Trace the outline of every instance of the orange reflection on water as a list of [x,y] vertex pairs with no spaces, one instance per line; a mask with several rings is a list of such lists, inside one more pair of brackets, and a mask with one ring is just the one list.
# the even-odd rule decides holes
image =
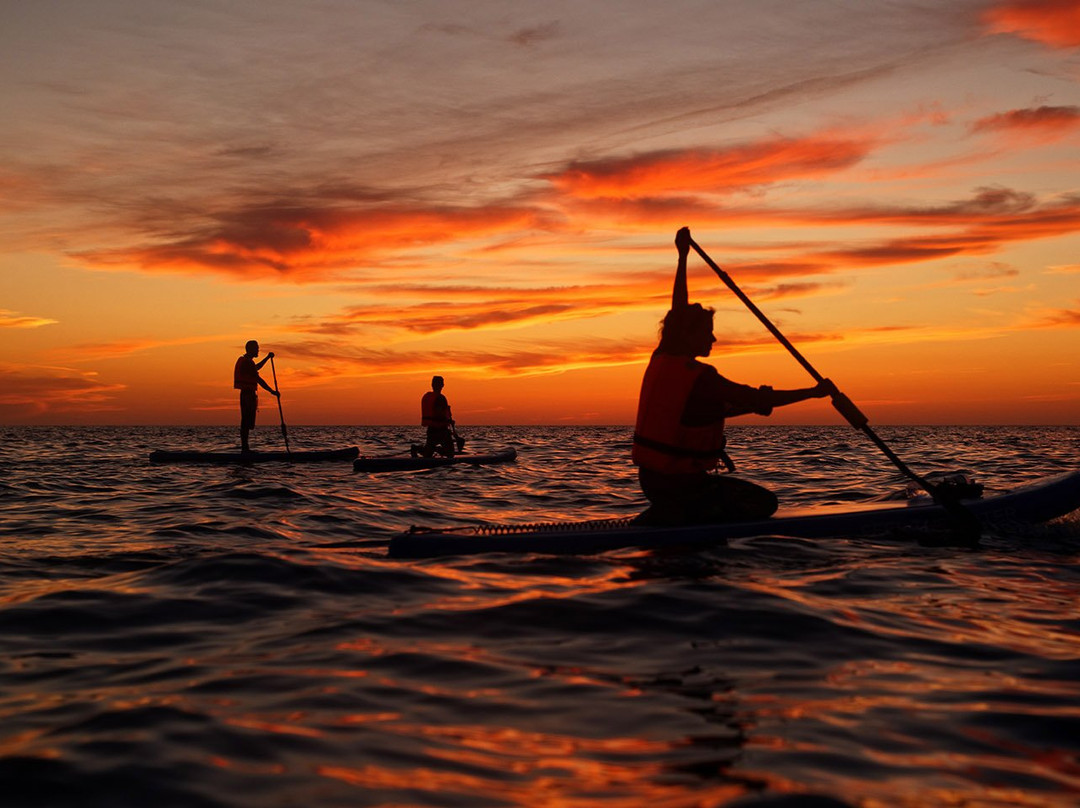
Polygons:
[[[335,650],[360,652],[372,657],[378,657],[391,654],[403,654],[414,653],[487,664],[500,664],[493,655],[476,646],[449,643],[421,642],[404,642],[398,643],[380,642],[368,636],[336,644]],[[461,690],[415,682],[409,684],[406,689],[412,689],[433,696],[448,696],[471,699],[498,699],[505,696],[501,688],[473,688]],[[377,684],[389,687],[406,687],[388,675],[376,679]],[[367,676],[368,671],[357,671]]]
[[[0,605],[7,607],[66,592],[78,592],[87,593],[87,582],[82,580],[62,579],[58,580],[37,580],[20,582],[13,590],[0,598]],[[118,575],[97,577],[93,580],[92,589],[89,594],[101,591],[125,595],[145,595],[152,591],[144,586],[134,586],[130,583],[134,575],[128,572]]]
[[[754,714],[758,730],[747,738],[747,749],[763,750],[782,763],[789,758],[798,771],[802,755],[839,753],[825,727],[836,727],[840,738],[872,734],[872,739],[846,752],[854,762],[861,758],[874,769],[897,772],[897,777],[847,777],[842,768],[820,768],[813,774],[830,794],[858,794],[861,806],[894,806],[957,805],[1046,808],[1071,808],[1080,789],[1080,768],[1070,750],[1053,749],[1053,738],[1027,740],[1012,731],[1012,716],[1027,716],[1030,724],[1052,714],[1054,719],[1080,718],[1080,699],[1074,707],[1061,707],[1061,682],[1045,682],[1045,690],[1056,697],[1052,709],[1040,700],[1031,701],[1033,689],[1006,672],[978,666],[967,669],[927,661],[863,660],[839,664],[824,677],[832,692],[815,687],[804,695],[793,689],[772,693],[744,694],[740,703]],[[978,727],[972,718],[980,713],[1001,716],[997,728]],[[823,742],[805,741],[808,732],[822,734]],[[791,733],[792,723],[815,729]],[[1022,791],[1010,786],[1015,782],[1033,783]],[[923,776],[915,772],[934,772],[931,783]],[[911,716],[910,722],[894,720],[898,714]],[[764,773],[741,771],[751,777]],[[957,738],[971,738],[970,745]],[[940,736],[933,727],[942,726]]]
[[314,770],[321,775],[367,789],[389,789],[430,791],[438,793],[448,792],[460,792],[484,795],[489,794],[488,781],[475,776],[444,772],[438,772],[427,769],[393,770],[371,766],[366,766],[357,768],[337,766],[319,766]]
[[[517,670],[527,669],[529,678],[556,677],[563,683],[617,689],[625,696],[639,696],[641,691],[626,680],[614,678],[609,674],[602,677],[589,672],[586,668],[575,666],[541,666],[525,663],[519,659],[502,656],[479,646],[446,642],[377,640],[371,637],[363,637],[337,644],[334,649],[344,651],[358,651],[374,657],[395,654],[414,653]],[[507,691],[503,687],[456,689],[423,683],[410,683],[408,687],[434,696],[453,696],[458,698],[508,700]],[[403,686],[392,678],[384,676],[378,679],[378,683],[387,686]]]
[[[753,581],[740,581],[741,588],[781,598],[804,607],[811,613],[830,618],[840,625],[849,625],[899,639],[922,638],[935,642],[948,641],[976,646],[991,645],[1041,657],[1074,659],[1077,651],[1075,632],[1070,628],[1058,629],[1053,622],[1080,611],[1080,598],[1068,583],[1045,578],[1037,568],[1026,569],[1014,559],[989,559],[994,563],[1012,564],[1007,576],[989,574],[984,563],[962,559],[938,562],[935,572],[941,579],[941,584],[890,590],[887,595],[877,586],[865,597],[844,596],[841,600],[833,591],[822,594],[811,590],[815,585],[835,580],[844,588],[843,578],[858,571],[844,570],[784,577],[757,576]],[[962,599],[948,595],[959,591],[973,594]]]
[[956,563],[948,568],[950,582],[964,591],[975,593],[980,597],[953,604],[938,604],[943,611],[969,623],[982,641],[1023,653],[1061,660],[1075,660],[1078,650],[1075,629],[1069,625],[1063,629],[1054,624],[1080,614],[1080,595],[1071,581],[1059,579],[1036,564],[1028,564],[1014,557],[1002,556],[987,559],[997,568],[1004,568],[1004,575],[987,575],[985,568],[970,568]]
[[230,725],[277,734],[294,735],[315,738],[322,738],[325,734],[317,729],[303,725],[298,722],[308,717],[303,713],[293,713],[276,720],[263,719],[252,716],[222,716],[221,720]]
[[350,714],[339,719],[334,723],[344,726],[355,726],[373,723],[389,722],[400,720],[402,714],[395,712],[383,712],[385,713],[356,714]]
[[[895,769],[897,777],[845,777],[841,770],[819,769],[813,775],[816,792],[844,797],[860,808],[926,808],[930,806],[952,806],[968,808],[1075,808],[1076,778],[1061,778],[1050,768],[1028,765],[1030,759],[1001,755],[968,755],[939,750],[931,753],[906,755],[866,751],[867,762]],[[795,793],[807,790],[805,778],[788,779],[771,770],[740,768],[739,776],[766,781],[771,792]],[[993,783],[1014,773],[1023,777],[1042,777],[1060,782],[1060,791],[1041,793],[1032,788],[1022,789]],[[829,752],[829,748],[786,742],[780,739],[762,739],[755,747],[801,753]],[[924,775],[905,776],[902,772],[934,772],[932,778],[943,785],[930,784]]]
[[476,725],[447,727],[433,726],[419,727],[418,734],[429,739],[447,740],[471,749],[481,750],[496,755],[505,755],[508,749],[515,749],[515,754],[526,756],[530,765],[544,758],[565,759],[583,752],[588,753],[625,755],[662,753],[671,747],[670,742],[635,738],[610,738],[596,739],[528,731],[513,727],[494,727]]
[[236,760],[212,754],[208,759],[209,763],[217,768],[249,774],[260,775],[281,775],[287,773],[288,769],[283,763],[268,763],[262,764]]
[[433,759],[432,765],[408,769],[394,769],[369,765],[361,767],[322,766],[319,774],[365,788],[446,793],[522,806],[581,806],[600,805],[626,808],[642,806],[718,806],[747,792],[744,786],[727,782],[710,782],[695,775],[685,774],[655,761],[673,748],[670,742],[635,738],[589,738],[525,731],[506,727],[460,726],[445,727],[398,725],[394,730],[426,742],[422,752]]
[[43,729],[32,729],[17,733],[6,738],[0,738],[0,757],[17,756],[28,756],[53,759],[61,757],[60,751],[52,747],[33,748],[36,741],[40,738],[49,734],[49,730]]
[[[786,695],[745,693],[739,698],[742,703],[751,707],[758,718],[809,719],[839,726],[860,723],[869,711],[877,709],[915,713],[931,709],[937,713],[968,713],[1007,709],[1012,714],[1043,716],[1047,708],[1041,703],[1027,703],[1027,698],[1039,691],[1025,682],[1023,688],[1009,673],[985,668],[966,669],[923,663],[865,659],[844,663],[833,668],[823,679],[835,689],[823,695],[821,690],[815,690],[812,698],[799,698],[795,692]],[[1054,716],[1080,718],[1080,699],[1074,707],[1054,706]],[[1046,682],[1045,693],[1061,698],[1061,682]],[[1011,692],[1018,694],[1015,701],[1008,701],[1005,695]],[[996,695],[991,704],[986,697],[991,693]],[[845,716],[852,716],[855,720],[848,722]]]
[[438,564],[425,565],[421,570],[434,577],[456,582],[459,591],[480,593],[473,595],[465,594],[440,597],[417,606],[395,610],[395,614],[405,614],[415,610],[427,611],[433,609],[445,611],[473,610],[481,608],[497,608],[528,600],[547,598],[571,598],[615,591],[625,591],[629,588],[647,583],[632,580],[633,568],[612,563],[599,570],[590,570],[590,574],[574,577],[551,574],[529,574],[527,567],[516,568],[514,574],[487,571],[473,566],[466,567]]

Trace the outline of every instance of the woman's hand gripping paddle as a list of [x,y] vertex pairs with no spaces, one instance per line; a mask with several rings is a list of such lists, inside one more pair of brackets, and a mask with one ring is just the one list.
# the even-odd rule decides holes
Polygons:
[[[869,425],[869,420],[847,396],[837,390],[831,397],[834,408],[855,428],[863,432],[897,467],[903,474],[923,488],[949,514],[954,536],[957,542],[965,546],[976,546],[982,533],[982,525],[971,511],[960,503],[960,497],[976,497],[981,494],[982,485],[968,482],[947,481],[940,484],[933,484],[910,469],[874,431]],[[749,299],[724,270],[715,263],[696,242],[690,239],[690,245],[728,287],[803,367],[815,381],[820,383],[825,380],[754,303]]]

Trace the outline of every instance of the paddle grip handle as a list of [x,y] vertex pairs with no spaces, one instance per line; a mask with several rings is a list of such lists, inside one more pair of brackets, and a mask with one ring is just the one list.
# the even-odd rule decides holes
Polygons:
[[868,425],[869,419],[843,392],[838,392],[832,396],[831,400],[834,407],[848,422],[853,427],[857,429],[862,429]]

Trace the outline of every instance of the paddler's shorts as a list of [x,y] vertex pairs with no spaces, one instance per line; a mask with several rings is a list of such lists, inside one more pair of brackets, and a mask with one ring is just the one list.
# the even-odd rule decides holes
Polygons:
[[258,407],[258,397],[256,391],[252,390],[240,390],[241,429],[252,429],[255,427],[256,415]]

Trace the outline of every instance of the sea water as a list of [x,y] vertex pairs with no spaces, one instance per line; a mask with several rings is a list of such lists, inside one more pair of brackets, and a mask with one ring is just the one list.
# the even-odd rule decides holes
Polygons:
[[[414,561],[387,558],[388,539],[408,526],[559,521],[631,515],[642,509],[626,427],[463,427],[469,451],[517,447],[517,463],[381,475],[354,473],[349,462],[239,466],[151,465],[151,449],[236,448],[234,428],[0,428],[0,804],[7,806],[251,806],[706,806],[771,804],[784,795],[816,795],[859,806],[1073,806],[1080,795],[1080,529],[1077,515],[1040,527],[992,526],[980,550],[922,547],[915,536],[894,533],[812,541],[763,535],[708,549],[655,553],[631,549],[580,558],[500,554]],[[784,505],[855,503],[905,496],[906,482],[874,446],[846,427],[732,427],[730,447],[742,474],[772,486]],[[993,493],[1078,466],[1080,428],[880,428],[880,435],[919,473],[969,471]],[[289,428],[293,450],[358,446],[364,454],[405,453],[418,428]],[[275,424],[256,432],[256,448],[281,448]]]

